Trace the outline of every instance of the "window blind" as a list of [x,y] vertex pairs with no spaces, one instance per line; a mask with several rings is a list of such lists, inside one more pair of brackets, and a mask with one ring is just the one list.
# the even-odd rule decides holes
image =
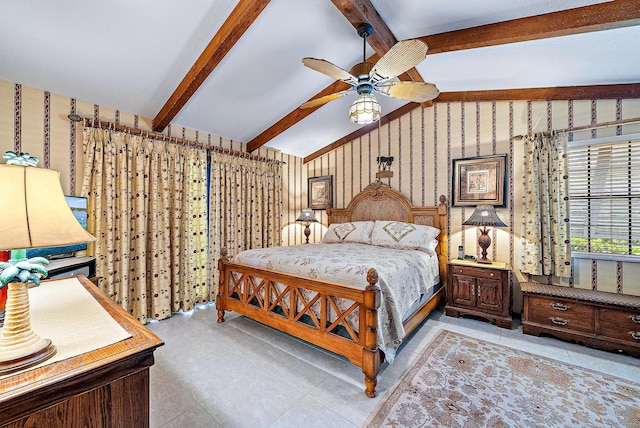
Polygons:
[[632,141],[568,147],[569,192],[570,196],[570,227],[572,250],[580,252],[633,255],[640,255],[640,139]]

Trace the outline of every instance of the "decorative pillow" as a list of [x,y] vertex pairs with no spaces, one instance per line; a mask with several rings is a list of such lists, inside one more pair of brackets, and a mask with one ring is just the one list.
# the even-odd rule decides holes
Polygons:
[[329,227],[322,240],[325,243],[341,243],[345,242],[354,243],[361,243],[370,244],[371,232],[374,226],[374,221],[357,221],[355,222],[330,224]]
[[441,230],[430,226],[420,225],[395,221],[376,221],[371,236],[371,244],[392,248],[408,249],[435,250],[438,243],[437,238]]

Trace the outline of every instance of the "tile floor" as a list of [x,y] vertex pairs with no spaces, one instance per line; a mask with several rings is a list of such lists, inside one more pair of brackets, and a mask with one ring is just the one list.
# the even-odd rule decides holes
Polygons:
[[184,427],[306,427],[359,427],[402,373],[440,329],[446,329],[640,382],[640,359],[596,350],[546,337],[540,338],[523,334],[518,321],[514,321],[514,329],[506,331],[482,320],[448,317],[436,310],[405,343],[392,366],[384,363],[378,379],[378,397],[370,399],[363,394],[363,376],[361,370],[344,359],[233,313],[227,313],[225,324],[216,323],[217,315],[214,305],[207,305],[187,314],[178,314],[167,320],[151,323],[147,326],[166,343],[155,352],[156,362],[152,368],[150,385],[151,427],[158,428]]

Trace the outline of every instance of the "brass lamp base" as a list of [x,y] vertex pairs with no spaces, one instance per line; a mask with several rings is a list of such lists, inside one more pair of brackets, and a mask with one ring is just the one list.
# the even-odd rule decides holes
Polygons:
[[49,339],[41,339],[30,327],[30,312],[28,296],[28,287],[26,283],[18,282],[13,282],[6,285],[9,287],[6,305],[5,320],[0,337],[0,375],[2,375],[27,368],[46,360],[56,353],[56,348]]

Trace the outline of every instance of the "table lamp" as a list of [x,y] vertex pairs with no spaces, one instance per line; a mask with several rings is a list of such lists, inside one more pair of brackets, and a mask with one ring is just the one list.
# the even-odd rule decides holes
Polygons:
[[60,183],[58,171],[34,167],[33,159],[37,165],[37,159],[23,154],[17,155],[12,152],[6,165],[0,165],[0,179],[2,207],[0,211],[0,250],[11,250],[10,261],[0,263],[0,288],[8,287],[4,325],[0,333],[0,375],[23,369],[42,362],[55,354],[56,348],[50,339],[42,339],[31,329],[28,290],[29,281],[39,286],[40,279],[47,276],[46,266],[49,261],[41,257],[26,259],[26,248],[34,248],[76,244],[96,240],[78,222],[66,202]]
[[318,222],[314,215],[313,211],[309,208],[304,208],[299,216],[295,221],[305,222],[304,234],[306,238],[306,244],[310,243],[309,242],[309,237],[311,232],[310,229],[310,222]]
[[476,261],[478,263],[491,264],[491,260],[487,258],[487,249],[491,244],[491,239],[488,232],[487,226],[500,227],[504,227],[506,226],[497,215],[493,206],[491,205],[478,205],[468,220],[462,223],[464,225],[481,226],[481,234],[478,239],[478,244],[482,251],[482,257]]

